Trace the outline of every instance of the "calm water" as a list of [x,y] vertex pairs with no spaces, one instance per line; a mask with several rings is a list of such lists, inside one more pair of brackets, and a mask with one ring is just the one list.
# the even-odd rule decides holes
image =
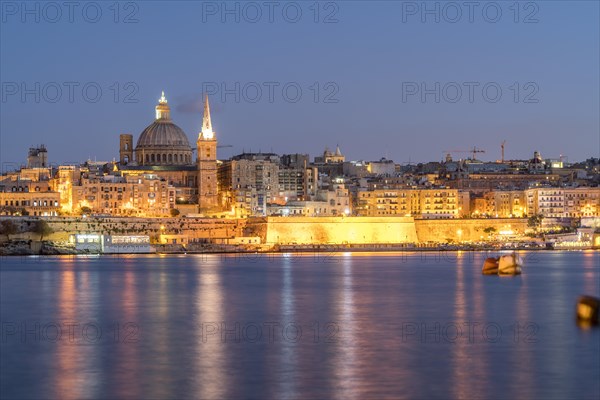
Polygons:
[[518,277],[481,276],[484,253],[412,254],[341,254],[337,256],[287,255],[241,257],[227,256],[1,258],[1,398],[10,398],[147,398],[278,398],[409,398],[413,399],[456,398],[586,398],[600,398],[600,328],[583,330],[574,323],[574,305],[579,294],[600,295],[600,252],[539,252],[525,254],[525,274]]

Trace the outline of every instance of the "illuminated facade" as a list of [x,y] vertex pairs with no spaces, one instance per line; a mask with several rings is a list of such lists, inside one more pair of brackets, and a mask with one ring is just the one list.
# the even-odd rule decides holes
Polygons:
[[564,188],[564,216],[573,218],[592,217],[596,217],[600,216],[600,188],[596,187],[582,187],[578,188]]
[[564,191],[562,188],[550,187],[543,187],[539,188],[526,189],[527,215],[535,215],[539,214],[549,218],[560,218],[564,216]]
[[0,215],[20,215],[43,216],[57,216],[60,210],[60,192],[52,191],[47,181],[14,181],[6,179],[0,182]]
[[259,154],[243,154],[223,162],[219,169],[219,180],[222,193],[222,200],[226,209],[231,210],[238,216],[258,216],[267,214],[267,205],[276,202],[279,186],[278,182],[279,170],[278,160],[269,159],[269,154]]
[[91,179],[85,178],[81,180],[81,185],[73,187],[72,191],[73,195],[70,201],[74,212],[78,212],[83,209],[89,209],[91,213],[124,216],[134,216],[165,217],[170,215],[170,210],[175,207],[175,188],[155,176],[133,177],[125,177],[106,176]]
[[473,199],[473,216],[501,218],[521,218],[526,214],[527,208],[525,195],[525,191],[491,191],[486,193],[480,198]]
[[460,198],[458,190],[454,189],[441,188],[437,189],[407,189],[403,190],[387,189],[380,189],[369,191],[362,191],[358,193],[357,209],[356,213],[361,216],[412,216],[422,218],[457,218],[460,214]]

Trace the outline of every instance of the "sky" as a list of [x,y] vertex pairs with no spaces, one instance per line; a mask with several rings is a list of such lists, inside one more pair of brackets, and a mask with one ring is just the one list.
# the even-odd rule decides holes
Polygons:
[[501,143],[506,140],[505,159],[530,159],[535,149],[548,159],[562,157],[571,162],[600,156],[600,10],[598,1],[478,2],[404,2],[398,1],[276,2],[148,1],[118,2],[1,2],[0,38],[0,161],[4,167],[25,162],[29,146],[45,143],[52,164],[118,159],[119,133],[132,133],[135,142],[144,128],[153,122],[155,105],[164,89],[174,122],[186,132],[193,147],[201,126],[203,93],[210,97],[213,124],[220,145],[218,157],[224,159],[243,151],[318,154],[338,144],[348,160],[378,160],[384,156],[398,163],[438,161],[450,150],[456,159],[470,156],[466,151],[474,147],[485,150],[478,158],[492,161],[500,158]]

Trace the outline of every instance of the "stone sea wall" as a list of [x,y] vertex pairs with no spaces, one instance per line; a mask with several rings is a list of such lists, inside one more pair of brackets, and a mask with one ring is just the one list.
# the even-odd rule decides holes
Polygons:
[[[43,240],[60,242],[67,241],[70,235],[78,233],[149,235],[154,244],[160,234],[171,235],[184,235],[192,242],[231,243],[231,239],[238,237],[259,237],[266,245],[359,244],[440,243],[470,241],[483,241],[494,240],[501,236],[510,240],[511,236],[522,234],[527,228],[527,219],[459,219],[415,220],[409,217],[273,217],[242,219],[186,218],[107,218],[50,218],[46,219],[54,233],[44,236]],[[11,240],[40,240],[39,235],[27,232],[34,219],[26,217],[13,218],[20,227],[21,233],[11,235]],[[0,242],[8,240],[3,235]]]
[[[444,243],[450,240],[454,242],[469,241],[481,241],[492,240],[500,235],[509,238],[514,235],[523,234],[527,228],[527,219],[508,218],[504,219],[440,219],[436,220],[430,219],[415,220],[417,236],[421,243],[430,242]],[[488,228],[494,228],[494,231],[488,232],[484,232]]]
[[[208,218],[121,218],[115,217],[93,218],[45,218],[53,232],[45,237],[44,240],[57,241],[67,241],[72,234],[84,234],[88,233],[109,234],[149,235],[153,239],[161,234],[172,235],[186,235],[192,240],[220,241],[243,235],[244,220],[235,220]],[[11,239],[39,239],[39,235],[33,235],[27,232],[35,219],[28,217],[21,217],[17,218],[11,218],[19,227],[22,233],[11,235]],[[3,237],[0,241],[7,239]]]
[[262,237],[267,244],[355,244],[364,243],[368,244],[383,243],[413,243],[418,241],[413,218],[407,217],[387,217],[383,218],[375,217],[270,217],[249,221],[249,230],[252,225],[258,225],[256,233]]

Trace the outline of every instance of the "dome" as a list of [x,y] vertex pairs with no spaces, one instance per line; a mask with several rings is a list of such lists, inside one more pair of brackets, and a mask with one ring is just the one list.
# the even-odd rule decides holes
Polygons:
[[147,148],[164,147],[175,148],[183,150],[191,150],[191,148],[187,136],[182,129],[172,122],[173,121],[160,119],[155,121],[142,132],[137,142],[136,149]]
[[189,143],[188,138],[184,131],[179,127],[173,123],[170,117],[170,110],[163,92],[162,96],[156,108],[156,120],[145,129],[139,136],[135,150],[136,156],[136,160],[139,165],[157,166],[180,165],[189,165],[193,164],[192,155],[192,149]]

